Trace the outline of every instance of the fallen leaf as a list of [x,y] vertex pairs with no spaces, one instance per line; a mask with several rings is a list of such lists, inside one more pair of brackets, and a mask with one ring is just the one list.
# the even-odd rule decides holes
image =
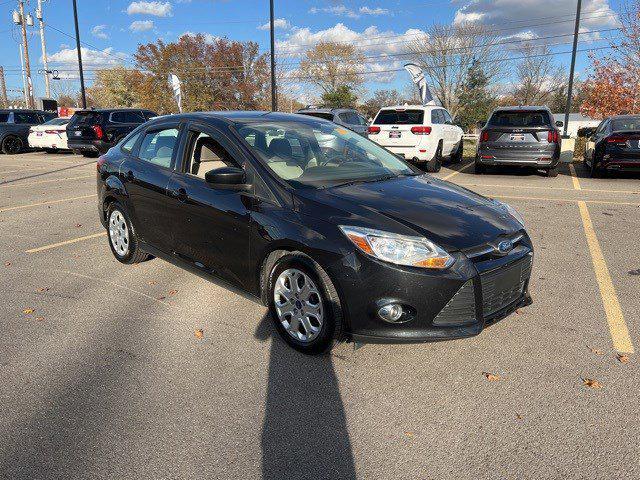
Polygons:
[[50,290],[50,287],[41,287],[36,291],[40,293],[45,292]]
[[158,282],[151,280],[153,281],[149,281],[148,284],[149,285],[156,285],[157,283]]
[[629,363],[630,360],[628,355],[622,354],[617,354],[617,358],[620,363]]
[[522,312],[519,308],[515,310],[515,312],[517,315],[521,315],[522,313]]
[[179,291],[177,290],[170,290],[168,293],[168,295],[172,295],[171,296],[176,294]]
[[155,299],[159,300],[163,300],[167,297],[164,296],[160,296]]
[[35,320],[40,322],[45,320],[45,317],[43,316],[39,316],[35,318]]
[[7,261],[3,264],[7,267],[8,267],[12,265],[12,263],[8,261]]
[[414,435],[414,433],[409,431],[404,432],[405,435],[409,437],[413,437]]
[[35,311],[35,309],[29,308],[25,308],[27,309],[23,309],[23,314],[33,314]]
[[604,386],[601,383],[596,380],[587,378],[583,378],[583,385],[593,389],[600,389]]
[[201,329],[196,329],[194,334],[196,338],[201,339],[203,338],[204,334],[203,330]]
[[482,375],[484,375],[488,381],[497,381],[501,378],[500,377],[499,375],[488,372],[482,372]]
[[604,352],[598,349],[592,347],[588,347],[589,350],[593,353],[597,355],[604,355]]
[[74,227],[78,228],[82,226],[82,224],[78,223],[74,225],[76,226]]
[[521,420],[523,419],[523,416],[519,414],[516,414],[516,419]]

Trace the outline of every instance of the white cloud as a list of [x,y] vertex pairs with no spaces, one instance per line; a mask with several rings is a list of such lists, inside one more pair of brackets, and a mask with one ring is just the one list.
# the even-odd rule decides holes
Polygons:
[[169,2],[149,1],[141,1],[137,2],[132,2],[127,8],[126,13],[129,15],[139,14],[146,15],[150,15],[160,17],[165,17],[172,16],[172,4]]
[[154,28],[154,22],[151,20],[139,20],[131,23],[129,27],[129,30],[136,33],[141,32],[148,31]]
[[324,7],[320,8],[316,7],[312,7],[308,12],[314,14],[321,13],[327,13],[339,16],[345,16],[351,18],[359,18],[360,16],[359,14],[343,5],[334,5],[336,6]]
[[293,57],[301,57],[304,52],[321,42],[334,42],[355,45],[361,53],[367,57],[363,70],[372,72],[371,76],[367,76],[367,80],[372,80],[380,82],[392,82],[397,74],[388,70],[401,69],[406,57],[396,55],[407,52],[407,43],[427,34],[420,29],[410,29],[402,33],[391,31],[381,31],[375,26],[371,26],[360,32],[352,30],[340,22],[333,27],[314,32],[307,28],[299,28],[285,39],[276,41],[276,54],[284,55],[289,59]]
[[106,30],[107,26],[108,25],[101,24],[103,25],[97,25],[92,28],[91,32],[94,37],[102,39],[108,39],[109,37],[105,30]]
[[[551,0],[502,0],[498,2],[494,0],[474,0],[456,11],[454,23],[459,24],[467,22],[486,26],[500,34],[506,37],[514,37],[525,34],[525,38],[537,38],[542,36],[561,35],[568,35],[556,38],[553,42],[570,42],[573,31],[575,15],[575,2]],[[610,6],[608,0],[584,0],[582,4],[581,27],[585,30],[594,30],[618,27],[617,15]],[[553,17],[545,17],[549,12],[553,12]],[[590,38],[596,38],[596,34]]]
[[[121,52],[115,52],[112,46],[103,50],[96,50],[85,47],[81,47],[83,63],[83,68],[88,70],[93,69],[114,67],[122,64],[128,60],[128,54]],[[64,48],[48,56],[49,67],[61,70],[60,75],[63,78],[78,78],[76,71],[78,67],[77,52],[75,48]]]
[[[283,18],[279,18],[274,20],[274,29],[281,29],[286,30],[292,27],[291,26],[291,25],[288,20],[287,20]],[[268,22],[258,27],[259,30],[269,30],[270,28],[270,23]]]
[[209,44],[213,44],[214,43],[221,38],[210,33],[200,32],[195,32],[187,31],[182,34],[178,37],[187,36],[195,36],[199,34],[204,36],[205,43]]
[[371,8],[367,6],[364,6],[359,9],[359,13],[366,15],[371,15],[376,16],[381,15],[385,15],[389,14],[389,10],[387,9],[382,8],[378,7],[374,8]]

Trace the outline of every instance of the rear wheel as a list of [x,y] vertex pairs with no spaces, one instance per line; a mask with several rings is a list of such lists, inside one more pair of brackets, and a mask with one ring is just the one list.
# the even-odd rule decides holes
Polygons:
[[328,352],[342,336],[342,311],[340,301],[336,290],[327,274],[320,266],[304,255],[295,253],[283,255],[270,273],[268,286],[270,311],[276,329],[283,340],[294,349],[306,354],[322,354]]
[[147,253],[140,250],[136,233],[123,207],[118,203],[112,203],[107,210],[107,223],[109,242],[110,247],[116,259],[122,263],[129,264],[139,263],[145,260],[150,256]]
[[598,157],[594,151],[590,164],[589,171],[589,173],[591,178],[599,178],[603,175],[602,171],[598,166]]
[[54,154],[58,152],[58,149],[56,148],[46,148],[45,151],[45,153],[50,154]]
[[90,151],[82,151],[81,153],[83,157],[90,158],[95,158],[99,156],[100,155],[96,152]]
[[11,155],[20,153],[23,149],[24,145],[22,140],[18,137],[11,135],[5,138],[2,142],[1,146],[3,154]]
[[475,174],[482,174],[486,173],[486,166],[483,165],[476,160],[474,166]]
[[557,177],[558,175],[559,170],[557,166],[553,168],[551,168],[546,170],[546,173],[547,177]]

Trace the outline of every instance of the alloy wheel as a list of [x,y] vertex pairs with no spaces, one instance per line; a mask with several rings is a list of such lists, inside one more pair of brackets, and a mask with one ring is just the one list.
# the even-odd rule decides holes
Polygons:
[[109,220],[109,232],[110,240],[114,250],[119,257],[125,257],[128,253],[130,244],[128,227],[124,216],[121,211],[114,209],[110,215]]
[[273,293],[275,307],[280,322],[287,332],[295,339],[301,342],[308,343],[314,340],[319,334],[323,325],[323,304],[321,295],[319,290],[311,278],[301,270],[290,268],[282,272],[276,280]]
[[19,138],[15,137],[9,137],[4,140],[4,149],[7,154],[16,154],[20,152],[22,148],[22,142]]

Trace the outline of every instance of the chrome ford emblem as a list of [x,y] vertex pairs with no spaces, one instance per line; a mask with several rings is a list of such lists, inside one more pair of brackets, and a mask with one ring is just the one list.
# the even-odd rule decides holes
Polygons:
[[497,248],[498,252],[502,253],[503,254],[507,253],[513,249],[513,243],[510,241],[500,241],[502,242],[498,243]]

